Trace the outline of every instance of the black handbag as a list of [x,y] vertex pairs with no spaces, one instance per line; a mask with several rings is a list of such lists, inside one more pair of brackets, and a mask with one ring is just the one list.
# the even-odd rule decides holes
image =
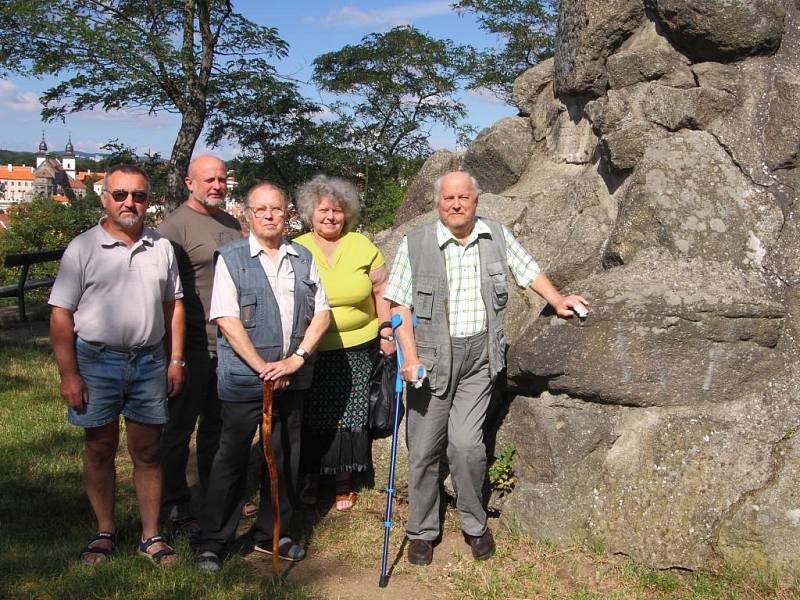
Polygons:
[[[368,425],[370,436],[374,439],[384,438],[392,435],[393,431],[395,403],[395,384],[397,373],[397,367],[395,357],[388,357],[380,353],[374,362],[369,381],[369,410]],[[398,404],[399,412],[398,425],[402,420],[404,409],[402,401]]]

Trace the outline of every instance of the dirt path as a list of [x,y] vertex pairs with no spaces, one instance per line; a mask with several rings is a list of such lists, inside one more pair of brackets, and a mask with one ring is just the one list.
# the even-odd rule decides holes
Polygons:
[[[378,586],[382,554],[383,516],[384,505],[376,506],[382,495],[374,494],[372,500],[357,506],[351,514],[337,513],[333,508],[321,519],[338,521],[337,530],[353,532],[366,525],[374,531],[364,532],[371,542],[369,548],[359,548],[358,557],[340,557],[348,552],[348,544],[346,540],[328,548],[319,548],[312,542],[306,560],[292,565],[282,564],[282,573],[287,582],[300,584],[316,596],[327,599],[378,600],[401,600],[431,598],[455,598],[447,583],[445,574],[449,565],[469,553],[469,549],[458,532],[446,530],[441,541],[435,548],[433,564],[427,567],[413,566],[405,558],[406,542],[396,539],[402,535],[406,507],[401,504],[393,520],[393,537],[389,550],[389,583],[385,589]],[[252,553],[247,558],[263,578],[272,578],[271,563],[268,557]]]

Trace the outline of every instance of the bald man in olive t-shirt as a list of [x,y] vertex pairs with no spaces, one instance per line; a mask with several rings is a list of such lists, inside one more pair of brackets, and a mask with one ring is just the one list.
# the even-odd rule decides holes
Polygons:
[[169,422],[164,427],[161,445],[163,476],[162,514],[176,527],[191,526],[194,520],[190,510],[190,494],[186,476],[190,439],[197,422],[197,466],[201,488],[205,490],[213,459],[218,447],[221,426],[216,377],[216,326],[207,320],[210,303],[214,273],[213,257],[218,247],[242,237],[239,222],[220,208],[227,194],[227,173],[224,163],[216,157],[204,155],[195,158],[190,164],[185,182],[189,191],[189,198],[166,218],[159,228],[159,233],[172,242],[177,259],[183,288],[186,317],[186,379],[183,393],[169,402]]

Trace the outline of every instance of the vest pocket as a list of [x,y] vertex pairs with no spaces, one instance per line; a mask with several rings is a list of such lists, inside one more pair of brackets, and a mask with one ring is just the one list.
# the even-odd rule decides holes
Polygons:
[[434,295],[434,288],[431,284],[425,283],[420,283],[416,292],[416,297],[414,300],[414,312],[418,318],[428,319],[432,318]]
[[502,261],[493,261],[487,265],[487,272],[491,279],[492,299],[495,310],[499,310],[505,307],[508,301],[508,287],[506,279],[506,264]]
[[242,322],[245,329],[254,328],[257,321],[256,317],[257,309],[257,294],[248,294],[240,296],[240,319]]
[[425,367],[429,384],[431,389],[437,389],[438,374],[437,361],[438,351],[437,346],[422,344],[417,343],[417,348],[418,356],[421,364]]
[[507,305],[508,299],[508,287],[503,273],[502,278],[498,276],[492,276],[492,288],[493,292],[492,297],[495,310],[503,309]]

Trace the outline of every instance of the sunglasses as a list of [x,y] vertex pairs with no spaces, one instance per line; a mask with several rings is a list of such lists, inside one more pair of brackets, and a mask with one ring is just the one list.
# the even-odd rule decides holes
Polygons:
[[135,203],[145,203],[148,199],[148,192],[142,191],[134,191],[130,192],[126,190],[116,190],[112,191],[107,191],[107,192],[115,202],[124,202],[130,195]]

